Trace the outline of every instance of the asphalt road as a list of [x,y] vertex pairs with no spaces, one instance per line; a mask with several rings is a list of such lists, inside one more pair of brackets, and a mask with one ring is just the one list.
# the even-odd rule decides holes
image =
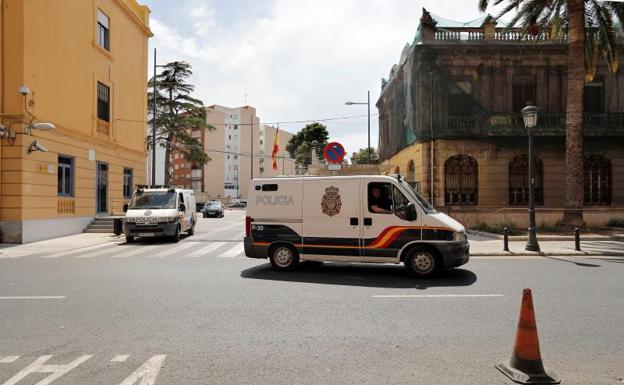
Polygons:
[[266,260],[245,259],[240,245],[243,211],[228,212],[225,219],[202,219],[195,235],[179,243],[151,242],[129,245],[119,242],[59,255],[42,252],[11,259],[0,259],[0,385],[32,385],[52,374],[52,385],[120,384],[511,384],[493,366],[511,356],[522,289],[532,287],[544,364],[560,376],[563,384],[622,384],[624,376],[624,257],[592,258],[476,258],[462,268],[447,271],[436,279],[416,280],[408,277],[400,266],[384,265],[309,264],[292,273],[275,273]]

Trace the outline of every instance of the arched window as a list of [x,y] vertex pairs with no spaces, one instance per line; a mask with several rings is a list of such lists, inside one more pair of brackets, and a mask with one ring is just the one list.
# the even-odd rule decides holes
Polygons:
[[607,158],[597,155],[585,156],[584,165],[584,205],[611,205],[611,163]]
[[[522,155],[514,158],[509,164],[509,205],[528,205],[529,201],[529,186],[528,155]],[[534,156],[534,194],[535,204],[539,205],[543,204],[543,166],[542,161],[538,158]]]
[[478,205],[478,162],[473,158],[466,155],[456,155],[446,160],[444,167],[445,173],[445,205]]
[[414,182],[416,181],[415,164],[413,160],[410,160],[408,164],[408,170],[407,181],[410,182]]

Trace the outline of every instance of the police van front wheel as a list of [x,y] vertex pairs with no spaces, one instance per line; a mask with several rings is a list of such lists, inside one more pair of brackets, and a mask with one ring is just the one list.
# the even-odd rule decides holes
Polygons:
[[296,251],[292,247],[284,245],[279,245],[272,248],[270,255],[270,261],[273,267],[278,270],[283,271],[292,270],[298,265],[299,261],[299,257]]
[[405,269],[413,276],[421,278],[429,277],[435,274],[438,270],[438,261],[433,252],[427,249],[420,249],[416,248],[411,250],[410,250],[404,261]]

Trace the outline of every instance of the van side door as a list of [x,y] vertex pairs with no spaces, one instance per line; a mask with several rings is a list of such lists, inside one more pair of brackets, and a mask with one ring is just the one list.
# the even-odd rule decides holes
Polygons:
[[386,262],[391,263],[398,262],[398,255],[401,248],[410,242],[421,239],[422,235],[421,225],[422,221],[422,214],[419,208],[416,208],[416,218],[412,221],[408,216],[408,206],[410,202],[409,197],[394,183],[390,183],[386,178],[378,181],[372,180],[364,180],[362,188],[362,215],[363,219],[362,234],[362,262]]
[[303,245],[301,259],[308,259],[346,261],[360,261],[361,221],[361,212],[359,195],[361,178],[337,179],[318,179],[304,180],[303,231]]

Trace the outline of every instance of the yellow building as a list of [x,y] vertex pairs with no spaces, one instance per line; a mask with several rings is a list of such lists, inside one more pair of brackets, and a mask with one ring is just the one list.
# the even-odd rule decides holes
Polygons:
[[[133,0],[0,0],[0,176],[0,229],[3,242],[27,242],[80,232],[98,215],[118,213],[136,184],[145,183],[145,165],[147,50],[148,38],[152,36],[149,26],[149,9]],[[54,124],[53,130],[41,122]]]

